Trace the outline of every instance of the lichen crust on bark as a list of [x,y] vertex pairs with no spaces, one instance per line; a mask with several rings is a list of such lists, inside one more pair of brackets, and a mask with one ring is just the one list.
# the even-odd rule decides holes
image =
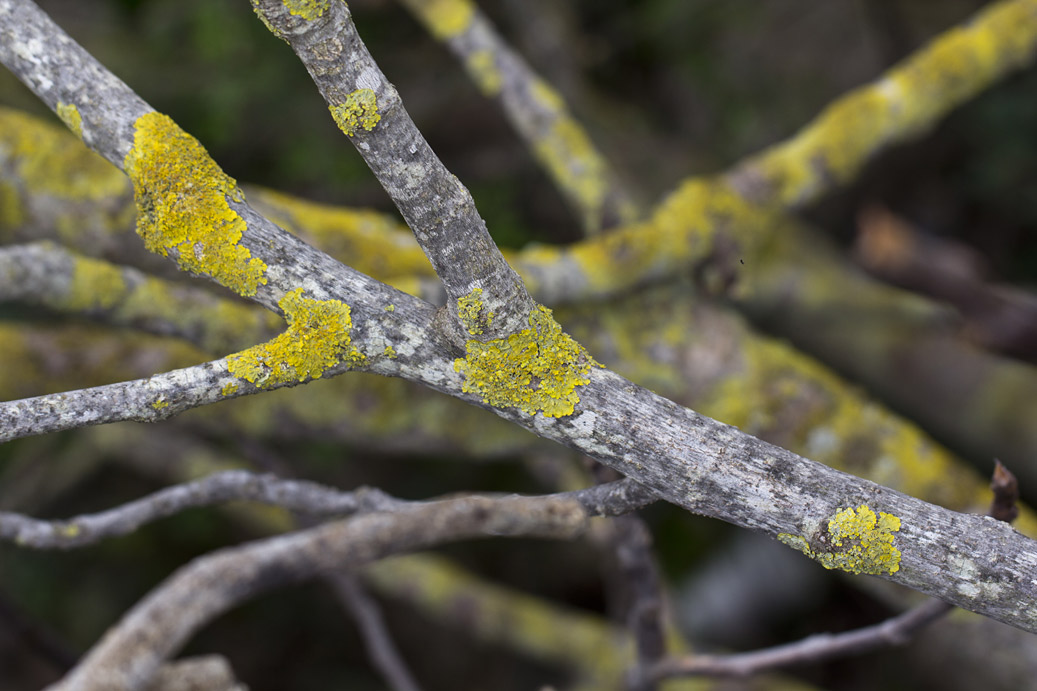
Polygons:
[[258,285],[266,283],[266,264],[239,243],[246,229],[246,223],[227,201],[244,202],[244,196],[234,179],[225,174],[197,140],[185,132],[168,116],[152,111],[137,119],[133,146],[124,161],[124,169],[132,180],[138,213],[137,230],[148,250],[168,257],[170,250],[176,251],[176,260],[181,269],[208,276],[243,296],[255,295]]
[[881,511],[877,513],[864,503],[856,508],[840,509],[828,522],[826,530],[819,532],[811,542],[801,536],[785,533],[778,534],[779,541],[802,552],[818,562],[827,569],[837,569],[856,574],[891,575],[900,570],[901,551],[894,546],[895,534],[901,529],[901,520],[897,516]]
[[230,373],[261,388],[269,388],[283,384],[300,383],[321,377],[328,368],[345,362],[358,367],[367,359],[352,343],[352,323],[350,306],[338,300],[316,300],[303,297],[303,288],[297,288],[284,296],[278,303],[284,312],[288,323],[288,329],[273,339],[228,357],[228,369]]
[[341,131],[352,138],[359,130],[371,131],[381,119],[375,93],[371,88],[362,88],[349,93],[343,105],[330,105],[329,109],[335,122]]
[[[514,407],[530,415],[541,412],[548,417],[561,417],[571,415],[580,399],[576,388],[589,382],[588,372],[597,364],[579,343],[563,331],[548,308],[539,305],[529,316],[529,327],[506,337],[485,342],[473,339],[466,342],[466,358],[455,359],[454,370],[464,375],[463,392],[480,394],[485,403],[495,407]],[[478,295],[473,292],[458,300],[459,314],[470,332],[478,328],[479,314],[485,318]]]

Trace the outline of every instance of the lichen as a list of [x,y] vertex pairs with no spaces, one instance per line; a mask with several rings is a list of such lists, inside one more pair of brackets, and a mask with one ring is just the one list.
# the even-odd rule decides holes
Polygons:
[[766,184],[765,196],[788,205],[807,202],[835,182],[845,182],[852,178],[876,151],[893,142],[914,135],[984,88],[999,75],[1030,60],[1037,37],[1034,27],[1032,8],[1025,3],[995,3],[968,24],[948,31],[873,83],[852,91],[834,102],[794,137],[764,152],[749,164]]
[[288,325],[286,331],[267,342],[228,356],[228,369],[230,373],[261,388],[268,388],[284,384],[299,383],[321,377],[328,368],[344,362],[356,367],[365,361],[365,356],[353,346],[351,338],[352,324],[349,305],[337,300],[318,300],[302,297],[303,289],[297,288],[284,296],[278,303],[284,312]]
[[465,64],[473,80],[484,96],[491,97],[500,92],[503,82],[503,78],[499,69],[497,68],[493,53],[488,50],[479,50],[471,53],[465,60]]
[[828,522],[826,529],[809,542],[805,538],[787,533],[777,535],[780,541],[817,561],[827,569],[837,569],[856,574],[891,575],[899,571],[901,552],[894,546],[895,534],[901,529],[900,517],[883,512],[876,513],[864,503],[856,509],[850,508],[840,509]]
[[288,9],[291,15],[298,16],[309,21],[321,17],[329,8],[330,4],[329,0],[283,0],[284,7]]
[[137,231],[150,251],[167,256],[171,250],[176,252],[176,260],[183,269],[208,276],[245,297],[255,295],[258,285],[266,283],[266,265],[261,259],[252,257],[249,249],[239,244],[247,224],[230,206],[227,199],[242,203],[245,197],[234,181],[220,169],[198,141],[179,128],[168,116],[151,111],[136,120],[134,143],[124,162],[125,169],[133,183],[138,214]]
[[62,121],[78,138],[82,139],[82,119],[77,107],[73,104],[69,104],[59,101],[56,106],[55,112]]
[[494,312],[486,310],[482,302],[482,288],[475,288],[471,292],[457,300],[458,310],[458,316],[470,335],[478,335],[484,333],[484,327],[488,330],[492,325]]
[[390,359],[396,359],[397,353],[391,344],[385,347],[384,351],[384,355]]
[[[7,182],[0,182],[0,230],[19,229],[24,222],[25,215],[25,211],[19,198],[17,189],[11,184]],[[0,237],[0,239],[6,240],[6,238]]]
[[680,266],[690,266],[709,257],[715,247],[715,238],[726,234],[738,242],[745,240],[751,243],[772,216],[764,210],[750,205],[720,179],[697,179],[687,180],[661,204],[649,220],[600,234],[561,250],[522,251],[516,258],[516,268],[532,288],[538,287],[535,276],[557,272],[576,273],[572,280],[585,296],[617,294],[622,288],[645,283],[656,277],[667,275]]
[[21,179],[30,193],[39,193],[69,200],[95,200],[115,197],[126,190],[126,178],[116,167],[89,149],[80,141],[73,139],[65,129],[50,125],[31,116],[0,107],[0,160],[9,159],[13,163],[16,176]]
[[230,381],[221,388],[221,395],[226,396],[230,396],[236,393],[239,389],[239,385]]
[[168,402],[160,398],[150,404],[150,406],[157,411],[161,410],[169,406],[169,402]]
[[371,210],[340,207],[312,202],[271,190],[251,188],[249,198],[254,207],[276,223],[310,243],[371,277],[398,286],[396,282],[406,277],[435,276],[433,268],[408,228],[388,214]]
[[82,531],[82,527],[78,524],[74,522],[69,522],[58,526],[57,531],[65,538],[73,539],[79,536]]
[[351,137],[355,135],[358,130],[371,131],[381,119],[378,108],[375,92],[368,88],[362,88],[352,92],[347,96],[344,104],[328,106],[332,117],[342,132]]
[[75,259],[69,287],[61,306],[74,311],[96,309],[110,309],[126,297],[127,287],[120,270],[108,262],[82,257]]
[[464,375],[463,391],[479,394],[485,402],[494,407],[514,407],[529,415],[541,412],[548,417],[560,417],[572,414],[580,399],[575,388],[589,382],[588,372],[595,362],[577,342],[565,333],[551,315],[551,310],[539,305],[529,316],[530,327],[507,337],[486,342],[467,340],[465,358],[455,360],[454,369]]
[[468,28],[474,15],[474,7],[470,0],[410,0],[409,4],[434,37],[440,40],[446,40],[464,33]]

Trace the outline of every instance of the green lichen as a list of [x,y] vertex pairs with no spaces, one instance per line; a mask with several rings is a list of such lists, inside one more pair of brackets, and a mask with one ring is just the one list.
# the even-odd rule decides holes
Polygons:
[[65,309],[76,311],[96,309],[110,309],[126,297],[127,287],[120,270],[113,265],[106,262],[88,258],[76,258],[68,290],[60,306]]
[[332,117],[342,132],[351,137],[355,135],[359,130],[371,131],[381,119],[378,109],[375,92],[367,87],[352,92],[347,96],[344,104],[328,106]]
[[466,57],[465,64],[473,80],[484,96],[491,97],[500,92],[503,82],[503,77],[496,65],[493,53],[488,50],[477,50]]
[[266,264],[239,243],[246,228],[244,220],[229,206],[228,199],[238,202],[244,201],[244,196],[233,179],[226,175],[212,159],[198,141],[183,131],[166,115],[151,111],[136,120],[134,143],[124,162],[125,169],[133,183],[138,214],[137,231],[150,251],[166,256],[175,250],[178,264],[185,270],[209,276],[243,296],[255,295],[258,285],[266,283]]
[[288,323],[286,331],[269,341],[228,357],[228,368],[230,373],[261,388],[268,388],[280,385],[303,382],[320,377],[329,368],[344,362],[354,367],[365,362],[365,356],[352,345],[351,337],[352,325],[349,306],[338,300],[318,300],[302,297],[303,289],[297,288],[284,296],[279,302]]
[[468,294],[458,299],[458,316],[464,326],[471,335],[478,335],[484,333],[484,326],[486,330],[491,327],[494,313],[485,309],[481,297],[483,292],[481,288],[476,288]]
[[56,106],[55,112],[62,121],[78,138],[82,139],[82,119],[77,107],[73,104],[69,104],[59,101]]
[[0,160],[9,159],[14,167],[15,173],[30,193],[37,193],[74,201],[106,199],[122,194],[126,188],[126,177],[113,165],[89,149],[80,141],[73,139],[65,129],[50,125],[31,116],[0,107]]
[[812,543],[800,536],[784,533],[777,535],[780,541],[817,561],[827,569],[837,569],[856,574],[891,575],[899,571],[901,553],[894,545],[895,533],[900,530],[901,524],[899,517],[883,512],[876,513],[864,503],[856,509],[850,508],[841,509],[829,520],[825,531],[816,536]]
[[504,338],[487,341],[469,340],[466,345],[467,358],[455,360],[454,369],[464,375],[463,391],[480,394],[485,402],[494,407],[514,407],[530,415],[540,412],[549,417],[560,417],[572,414],[580,399],[575,388],[589,382],[588,372],[595,362],[576,341],[564,333],[547,308],[539,306],[529,316],[529,328]]
[[431,34],[439,40],[446,40],[464,33],[468,28],[474,15],[475,8],[469,0],[408,0],[408,4],[426,26]]
[[283,0],[284,7],[288,9],[291,15],[298,16],[309,21],[321,17],[329,9],[330,5],[329,0]]

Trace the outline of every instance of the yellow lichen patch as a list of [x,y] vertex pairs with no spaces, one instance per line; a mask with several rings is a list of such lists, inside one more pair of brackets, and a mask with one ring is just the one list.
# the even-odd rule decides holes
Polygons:
[[481,288],[475,288],[469,293],[457,300],[459,318],[470,335],[478,335],[484,333],[484,330],[491,327],[494,313],[485,309],[481,297],[483,292]]
[[596,230],[601,224],[601,209],[607,188],[606,167],[584,131],[569,115],[561,113],[545,137],[535,142],[534,152],[540,162],[574,202],[582,216],[585,226]]
[[502,85],[502,76],[496,65],[492,51],[487,50],[477,50],[466,57],[465,64],[470,75],[477,86],[484,96],[491,97],[500,92]]
[[409,229],[390,215],[372,210],[347,208],[315,203],[270,190],[250,188],[249,193],[250,200],[255,208],[289,231],[360,271],[382,281],[409,276],[436,276],[427,257],[421,250]]
[[83,257],[74,259],[74,266],[69,287],[62,305],[66,310],[109,309],[124,299],[128,290],[119,268],[106,262]]
[[228,357],[228,368],[230,373],[261,388],[267,388],[283,384],[299,383],[320,377],[328,368],[344,362],[354,367],[365,362],[365,356],[352,345],[351,337],[352,325],[349,306],[338,300],[318,300],[302,297],[303,289],[297,288],[284,296],[279,302],[288,323],[286,331],[269,341]]
[[999,75],[1030,60],[1037,38],[1037,28],[1032,7],[1025,3],[996,3],[968,24],[948,31],[889,72],[885,78],[853,91],[834,102],[792,139],[765,152],[750,163],[768,184],[768,194],[773,200],[789,204],[805,202],[830,186],[830,182],[844,182],[852,178],[871,155],[888,143],[911,136],[986,87]]
[[81,534],[82,530],[81,526],[75,523],[71,522],[58,527],[58,531],[63,537],[70,538],[76,538]]
[[156,410],[161,410],[169,406],[168,402],[162,399],[158,399],[150,404],[151,407]]
[[484,342],[470,339],[466,345],[467,358],[455,360],[454,369],[464,375],[463,391],[480,394],[485,402],[494,407],[514,407],[530,415],[540,412],[549,417],[560,417],[572,414],[579,399],[575,387],[589,383],[588,373],[595,362],[577,342],[565,333],[551,315],[551,310],[539,305],[529,316],[530,328],[504,338]]
[[289,11],[291,15],[299,16],[304,19],[309,21],[321,17],[329,8],[330,4],[329,0],[283,0],[283,4]]
[[0,182],[0,230],[20,228],[24,221],[24,210],[16,188],[8,182]]
[[384,350],[384,355],[391,359],[396,359],[397,355],[396,351],[392,345],[387,345]]
[[470,0],[407,0],[407,5],[425,25],[431,34],[439,40],[445,40],[464,33],[468,29],[474,14],[474,7]]
[[221,395],[226,396],[230,396],[234,394],[238,391],[239,387],[236,383],[231,382],[224,385],[221,389]]
[[384,307],[384,311],[389,312],[391,312],[390,313],[395,311],[395,305],[393,304],[388,304],[388,305]]
[[850,508],[841,509],[828,522],[826,530],[817,536],[812,544],[802,537],[785,533],[779,534],[778,539],[785,544],[798,550],[817,561],[827,569],[837,569],[856,574],[891,575],[899,571],[901,552],[894,545],[895,533],[900,530],[901,520],[897,516],[883,512],[876,513],[864,503],[856,509]]
[[137,119],[133,147],[125,158],[124,167],[133,182],[138,213],[137,231],[150,251],[168,256],[170,250],[175,250],[178,264],[185,270],[210,276],[223,285],[244,296],[255,295],[258,285],[266,283],[266,264],[240,243],[247,224],[229,205],[228,198],[241,203],[245,198],[233,179],[226,175],[212,159],[198,141],[179,128],[168,116],[151,111]]
[[751,237],[769,216],[761,209],[751,206],[720,181],[709,179],[691,179],[684,183],[662,203],[650,220],[595,236],[555,255],[519,254],[519,265],[532,267],[543,262],[543,270],[571,270],[571,263],[576,262],[590,294],[600,291],[612,293],[621,287],[639,284],[672,271],[677,266],[691,266],[695,261],[706,259],[713,250],[715,235],[725,231],[737,238]]
[[76,137],[82,139],[82,119],[78,110],[74,104],[68,104],[59,101],[56,106],[55,112],[62,121]]
[[381,119],[374,91],[368,88],[363,88],[352,92],[347,96],[344,104],[328,106],[334,120],[342,132],[351,137],[355,135],[359,130],[371,131]]
[[9,159],[13,162],[16,174],[23,182],[28,191],[73,200],[95,200],[118,196],[126,190],[126,178],[118,169],[61,128],[49,125],[31,116],[0,107],[0,160]]

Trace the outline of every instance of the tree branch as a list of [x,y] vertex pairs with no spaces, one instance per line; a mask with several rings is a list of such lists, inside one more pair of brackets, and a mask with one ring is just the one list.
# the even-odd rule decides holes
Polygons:
[[[55,107],[64,95],[85,97],[81,126],[85,140],[107,146],[116,132],[141,134],[141,142],[117,141],[115,151],[132,151],[131,172],[136,180],[174,186],[189,183],[206,192],[198,202],[232,224],[236,213],[249,232],[196,240],[204,246],[248,261],[244,269],[186,264],[188,268],[204,270],[270,307],[305,287],[324,308],[341,310],[340,295],[354,301],[357,344],[377,340],[408,350],[408,358],[377,360],[371,351],[369,370],[412,377],[435,388],[494,409],[501,417],[585,452],[684,508],[774,536],[833,568],[878,575],[1028,630],[1037,630],[1037,613],[1027,606],[1037,595],[1037,562],[1032,541],[1003,526],[933,506],[807,460],[682,407],[591,363],[548,315],[527,330],[502,358],[502,344],[471,339],[465,346],[486,356],[479,367],[453,360],[453,352],[435,336],[430,307],[349,270],[264,221],[242,203],[236,190],[197,145],[162,116],[140,110],[139,100],[109,77],[90,79],[93,61],[70,73],[80,49],[65,37],[50,43],[59,30],[25,0],[0,0],[0,56]],[[60,398],[44,398],[0,405],[0,416],[43,419],[63,410]],[[691,205],[705,201],[718,212],[738,195],[717,196],[701,185],[692,185]],[[98,119],[122,102],[138,118],[104,129]],[[81,420],[96,420],[88,406],[105,404],[98,391],[65,399],[89,405],[77,410]],[[468,304],[469,331],[489,322],[492,315],[474,300]],[[635,263],[644,258],[638,247],[661,249],[659,235],[637,237],[628,256]],[[167,195],[137,186],[147,213],[161,207]],[[186,180],[164,178],[165,166],[192,168]],[[182,260],[197,256],[198,245],[188,240],[185,253],[159,245]],[[679,198],[658,212],[679,216],[690,200]],[[529,371],[526,354],[543,350],[547,356]],[[559,376],[558,390],[542,386],[545,373]],[[262,262],[267,283],[260,282],[251,259]],[[532,390],[539,397],[534,406],[519,398]],[[351,364],[337,353],[336,366],[347,370]],[[191,222],[209,227],[210,218],[203,214]],[[394,312],[384,310],[389,299],[399,301]],[[535,377],[541,384],[536,390],[528,387]],[[729,212],[725,222],[738,222]]]
[[332,573],[325,577],[341,603],[352,615],[360,630],[369,657],[392,691],[420,691],[420,688],[399,653],[389,634],[376,602],[365,590],[353,573]]
[[[107,511],[61,520],[42,520],[8,512],[0,512],[0,539],[14,542],[21,546],[37,549],[70,549],[94,544],[104,539],[129,534],[146,524],[190,509],[234,501],[253,501],[312,516],[350,515],[356,513],[405,511],[429,503],[399,500],[377,489],[367,488],[346,492],[308,481],[282,479],[274,475],[235,470],[216,473],[200,480],[173,486]],[[619,516],[636,510],[657,499],[646,489],[628,478],[586,489],[546,496],[539,499],[577,502],[591,516]]]
[[323,571],[347,567],[353,569],[380,558],[445,542],[489,535],[570,538],[583,530],[587,515],[576,502],[554,499],[499,499],[468,498],[433,503],[402,512],[370,514],[224,550],[202,557],[175,573],[134,608],[88,654],[77,668],[51,689],[55,691],[122,688],[137,689],[146,684],[161,663],[180,648],[196,630],[233,606],[272,588],[311,577]]
[[508,45],[479,8],[468,0],[458,0],[451,11],[445,11],[442,5],[429,0],[402,0],[404,4],[437,40],[445,43],[461,63],[484,96],[498,101],[511,125],[522,138],[580,219],[585,231],[592,234],[617,225],[633,222],[639,214],[635,204],[604,157],[598,152],[581,125],[572,117],[560,95],[533,71],[526,61]]
[[220,297],[199,288],[152,277],[136,269],[81,256],[48,241],[0,248],[0,301],[15,300],[28,304],[41,305],[60,312],[80,313],[112,325],[127,326],[155,334],[182,338],[211,353],[229,352],[266,340],[279,331],[283,324],[276,316],[264,310]]
[[451,333],[459,346],[468,337],[458,318],[458,301],[473,294],[479,296],[486,317],[480,320],[481,335],[500,338],[525,329],[535,305],[515,271],[508,265],[491,238],[468,190],[443,166],[404,109],[399,96],[370,55],[356,31],[348,7],[339,0],[323,3],[320,10],[310,14],[290,11],[280,0],[252,0],[253,8],[273,33],[287,41],[308,71],[340,128],[349,138],[400,211],[445,286]]

